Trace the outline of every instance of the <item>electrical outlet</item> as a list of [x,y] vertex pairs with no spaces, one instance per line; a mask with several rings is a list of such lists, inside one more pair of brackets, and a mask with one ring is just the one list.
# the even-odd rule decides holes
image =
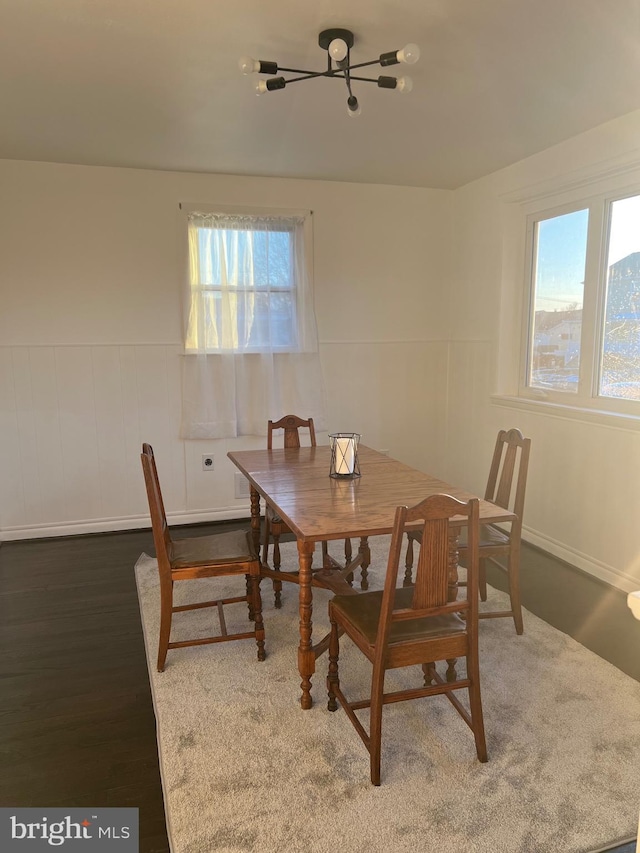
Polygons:
[[380,449],[379,451],[380,453],[388,456],[389,454],[389,449]]
[[214,470],[214,458],[213,454],[202,454],[202,467],[203,471],[210,471]]

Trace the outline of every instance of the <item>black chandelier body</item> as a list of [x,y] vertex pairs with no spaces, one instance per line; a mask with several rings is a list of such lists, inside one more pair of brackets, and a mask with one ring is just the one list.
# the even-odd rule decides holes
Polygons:
[[[409,93],[412,88],[411,78],[407,77],[379,76],[374,78],[354,75],[353,71],[362,68],[377,65],[385,67],[401,63],[414,64],[419,58],[419,48],[414,44],[409,44],[400,50],[384,53],[374,60],[352,64],[350,55],[354,42],[354,35],[349,29],[333,28],[321,31],[318,40],[319,46],[327,51],[328,59],[327,69],[319,72],[302,69],[286,68],[275,62],[255,60],[250,57],[241,57],[239,65],[244,74],[256,73],[270,75],[268,80],[260,80],[256,86],[256,94],[283,89],[288,85],[305,80],[322,77],[344,79],[348,90],[347,106],[349,116],[360,115],[360,106],[351,86],[352,81],[376,83],[379,88],[394,89],[401,93]],[[280,72],[301,75],[288,78],[277,76]]]

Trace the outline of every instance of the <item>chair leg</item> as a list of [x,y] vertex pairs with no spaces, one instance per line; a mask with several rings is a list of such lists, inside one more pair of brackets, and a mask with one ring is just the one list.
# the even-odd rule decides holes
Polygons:
[[473,653],[467,656],[467,673],[471,683],[468,690],[472,725],[478,759],[483,763],[488,760],[483,718],[480,688],[480,681],[478,659],[477,654]]
[[481,558],[480,557],[478,565],[478,582],[480,597],[481,601],[486,602],[487,600],[487,592],[486,569],[486,560]]
[[413,545],[413,540],[411,537],[407,537],[407,549],[405,563],[405,573],[403,582],[403,586],[407,587],[412,585],[412,573],[414,556]]
[[520,556],[519,549],[513,549],[508,558],[507,564],[508,580],[511,605],[516,632],[519,636],[523,634],[523,623],[520,594],[519,573],[519,568]]
[[424,686],[428,687],[432,685],[435,681],[435,663],[433,662],[422,663],[422,668],[424,679]]
[[255,621],[255,611],[253,591],[252,584],[252,579],[250,574],[245,574],[246,588],[246,592],[248,607],[248,617],[250,621]]
[[447,665],[447,669],[445,675],[446,681],[449,683],[455,682],[457,679],[457,674],[456,670],[457,658],[447,658],[446,661]]
[[262,607],[260,589],[261,577],[254,575],[250,576],[251,586],[251,599],[253,603],[253,608],[255,624],[255,631],[257,647],[257,656],[259,661],[264,661],[266,656],[265,649],[265,634],[262,613]]
[[161,603],[159,641],[157,667],[158,672],[163,672],[164,670],[170,637],[171,630],[173,599],[173,583],[170,579],[165,581],[161,580],[160,585]]
[[378,786],[381,782],[381,748],[383,696],[385,670],[381,664],[373,668],[370,714],[370,739],[369,743],[371,784]]
[[331,618],[331,625],[329,647],[329,667],[327,679],[328,701],[328,711],[336,711],[338,707],[336,697],[335,688],[339,686],[339,674],[338,670],[339,650],[339,635],[337,622]]

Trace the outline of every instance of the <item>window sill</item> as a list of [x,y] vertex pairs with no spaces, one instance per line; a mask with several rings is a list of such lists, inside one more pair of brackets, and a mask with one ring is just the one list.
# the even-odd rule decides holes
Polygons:
[[640,416],[600,409],[591,409],[582,407],[570,406],[555,402],[507,395],[490,395],[491,404],[545,416],[596,424],[628,431],[640,431]]

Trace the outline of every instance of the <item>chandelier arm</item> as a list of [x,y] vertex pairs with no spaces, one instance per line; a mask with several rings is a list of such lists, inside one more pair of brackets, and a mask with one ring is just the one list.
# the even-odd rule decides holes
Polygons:
[[367,66],[380,65],[380,59],[350,65],[347,70],[351,70]]
[[284,68],[278,65],[278,72],[282,71],[290,73],[294,73],[312,75],[316,75],[320,76],[321,75],[326,74],[326,72],[313,72],[309,70],[305,69]]
[[316,78],[320,77],[335,76],[326,72],[309,72],[304,76],[288,79],[286,79],[286,85],[303,80]]
[[[369,78],[357,76],[349,75],[349,79],[352,80],[377,83],[377,78]],[[343,75],[333,75],[340,77],[345,76]]]

